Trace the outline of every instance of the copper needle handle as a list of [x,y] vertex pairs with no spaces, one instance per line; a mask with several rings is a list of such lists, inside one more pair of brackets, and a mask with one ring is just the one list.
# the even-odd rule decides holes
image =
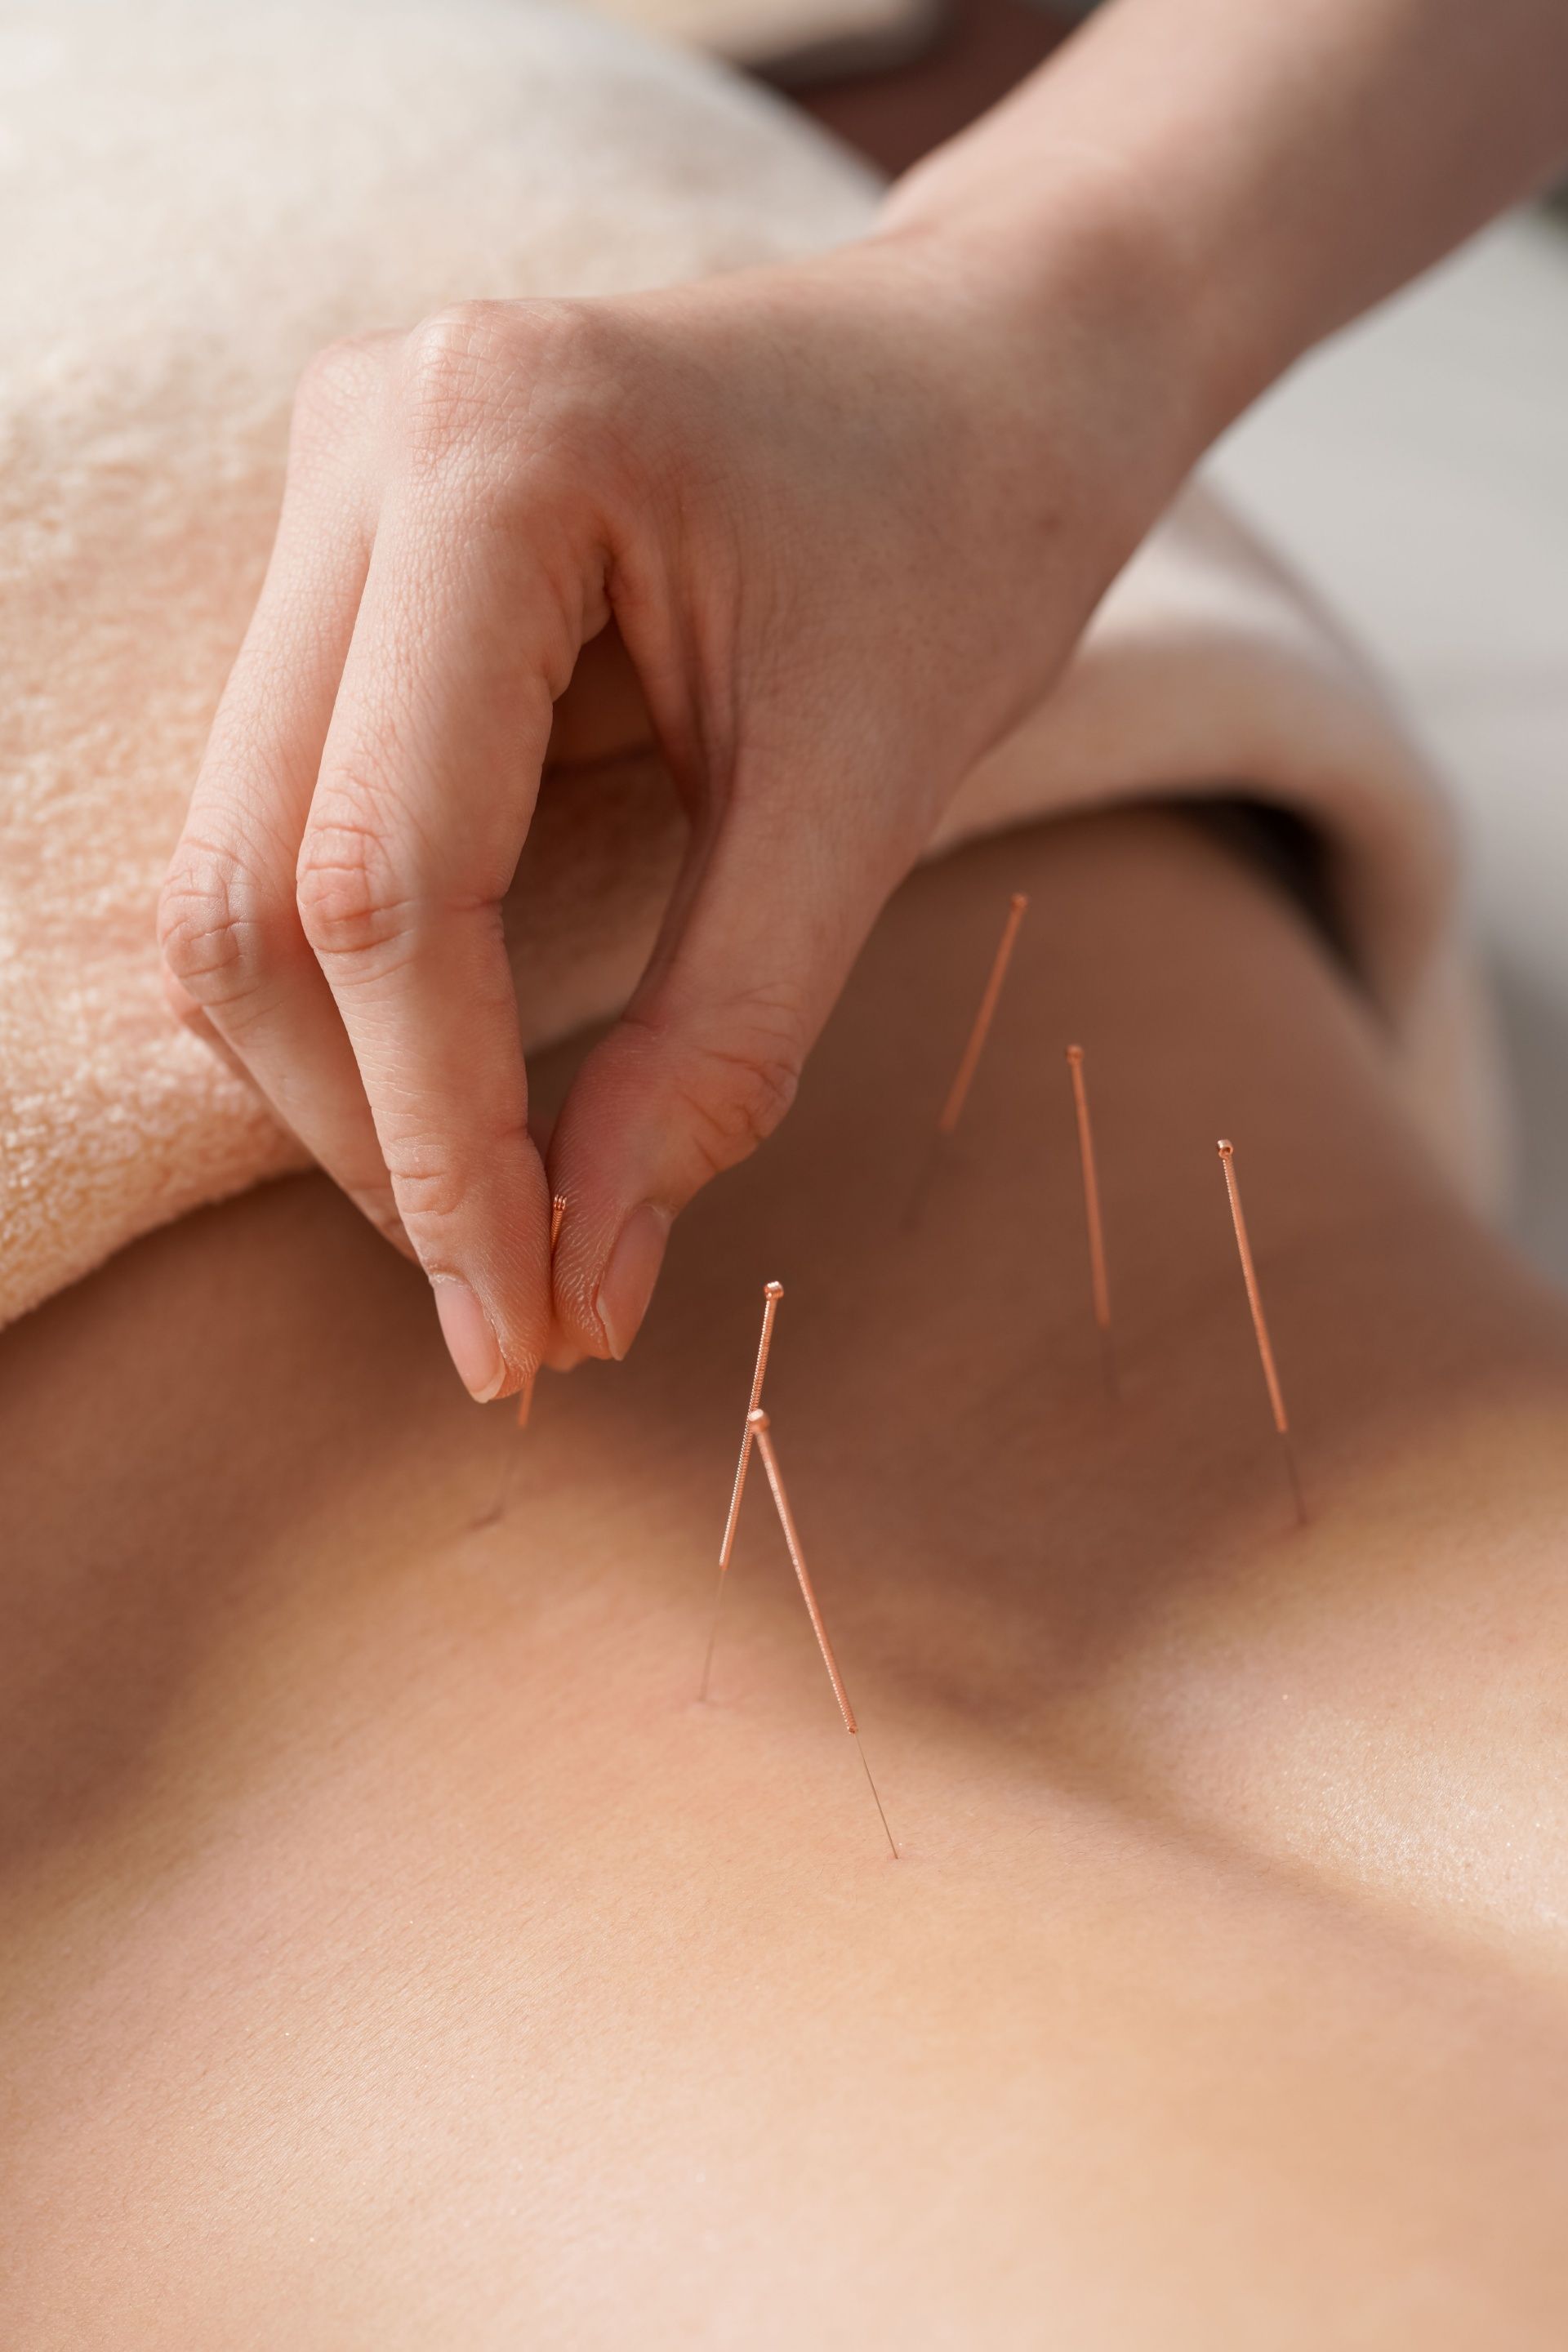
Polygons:
[[[537,1376],[536,1369],[527,1379],[520,1394],[516,1424],[521,1431],[528,1426]],[[550,1250],[552,1256],[567,1203],[564,1195],[555,1194],[552,1202],[550,1234]]]
[[698,1696],[700,1702],[707,1699],[728,1568],[734,1544],[754,1433],[750,1421],[759,1405],[771,1348],[774,1320],[784,1288],[775,1280],[765,1285],[763,1321],[755,1366],[729,1511],[721,1541],[710,1630]]
[[758,1411],[771,1348],[774,1319],[784,1291],[781,1283],[771,1281],[765,1286],[763,1321],[756,1360],[730,1508],[721,1542],[719,1564],[721,1572],[728,1567],[734,1542],[753,1435],[751,1418]]

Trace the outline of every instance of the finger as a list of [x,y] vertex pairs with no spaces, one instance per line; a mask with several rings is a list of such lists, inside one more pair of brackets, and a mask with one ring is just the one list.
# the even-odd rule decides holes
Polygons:
[[881,905],[915,852],[886,840],[870,852],[802,812],[797,797],[786,838],[774,827],[731,814],[697,870],[685,902],[620,1022],[585,1060],[563,1108],[551,1147],[552,1186],[570,1202],[554,1259],[554,1308],[560,1331],[590,1353],[623,1357],[645,1316],[674,1218],[706,1181],[746,1157],[786,1113],[806,1055]]
[[166,969],[163,975],[163,994],[169,1010],[187,1031],[201,1041],[238,1081],[248,1087],[254,1084],[246,1066],[229,1046],[209,1016]]
[[402,1220],[433,1283],[453,1359],[471,1392],[483,1398],[518,1389],[541,1361],[549,1332],[548,1203],[542,1164],[530,1138],[517,1003],[502,936],[501,908],[531,815],[552,708],[581,644],[605,618],[602,583],[547,499],[517,486],[523,424],[510,410],[507,382],[488,373],[485,323],[457,313],[412,340],[405,455],[388,488],[300,859],[297,889],[304,926],[350,1036]]
[[381,336],[326,352],[307,373],[297,404],[287,484],[275,546],[256,613],[221,702],[160,905],[160,931],[168,971],[285,1122],[365,1213],[401,1246],[406,1246],[353,1053],[324,977],[305,939],[295,899],[295,866],[368,563],[371,442],[389,352],[401,339]]

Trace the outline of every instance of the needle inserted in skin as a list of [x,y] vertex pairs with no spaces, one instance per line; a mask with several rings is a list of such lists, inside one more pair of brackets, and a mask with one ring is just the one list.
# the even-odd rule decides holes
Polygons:
[[[510,1505],[510,1490],[517,1460],[517,1449],[509,1447],[496,1499],[489,1511],[476,1524],[480,1527],[489,1526],[503,1518]],[[519,1397],[516,1425],[521,1432],[528,1427],[537,1375],[536,1371],[526,1380]],[[558,1194],[552,1196],[550,1232],[550,1248],[552,1259],[566,1206],[565,1197]]]
[[759,1408],[777,1308],[784,1295],[783,1285],[773,1280],[764,1286],[764,1304],[761,1335],[730,1508],[721,1542],[712,1617],[699,1695],[700,1701],[707,1698],[726,1573],[732,1551],[754,1434],[751,1420]]
[[918,1216],[942,1147],[957,1129],[994,1019],[1020,925],[1028,903],[1026,894],[1013,893],[1009,909],[973,1027],[952,1082],[938,1118],[936,1129],[906,1214],[906,1223],[912,1223]]
[[1280,1442],[1299,1522],[1304,1528],[1309,1522],[1290,1435],[1289,1422],[1260,1297],[1234,1164],[1233,1144],[1222,1139],[1216,1146],[1224,1174],[1237,1244],[1262,1370],[1275,1424]]
[[[516,1421],[519,1430],[526,1429],[530,1418],[537,1374],[537,1369],[526,1381],[520,1394]],[[552,1198],[552,1204],[549,1244],[552,1269],[553,1254],[566,1206],[565,1197],[557,1193]]]
[[1077,1044],[1067,1046],[1066,1053],[1074,1100],[1080,1161],[1094,1318],[1100,1333],[1102,1370],[1108,1399],[1117,1402],[1119,1388],[1099,1187],[1091,1123],[1083,1066],[1083,1048]]
[[760,1451],[788,1551],[847,1731],[854,1739],[893,1860],[900,1857],[859,1736],[858,1727],[827,1635],[805,1562],[771,1437],[769,1416],[763,1412],[754,1409],[748,1416],[747,1429]]
[[992,1024],[1021,921],[1029,902],[1026,894],[1014,893],[1010,900],[1009,910],[972,1032],[938,1122],[939,1134],[950,1137],[956,1129]]

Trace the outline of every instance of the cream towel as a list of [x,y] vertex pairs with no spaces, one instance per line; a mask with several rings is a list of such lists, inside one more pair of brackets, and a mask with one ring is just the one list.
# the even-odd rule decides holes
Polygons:
[[596,11],[635,30],[698,49],[784,84],[797,86],[903,61],[924,49],[941,30],[942,0],[590,0]]
[[[302,363],[321,342],[472,296],[622,289],[790,254],[856,234],[875,200],[868,177],[784,107],[697,59],[647,47],[590,17],[516,0],[0,0],[0,1322],[14,1317],[156,1224],[298,1163],[298,1150],[247,1090],[164,1012],[152,934],[153,901],[212,711],[259,583],[277,507],[289,394]],[[1050,808],[1239,783],[1305,808],[1333,835],[1346,918],[1397,1064],[1448,1157],[1474,1172],[1485,1152],[1479,1058],[1462,1018],[1447,834],[1409,747],[1342,646],[1241,534],[1193,496],[1117,584],[1064,688],[973,777],[941,843]],[[633,761],[553,779],[519,882],[529,907],[517,959],[525,1041],[538,1045],[616,1008],[645,953],[679,844],[679,819],[652,766]]]

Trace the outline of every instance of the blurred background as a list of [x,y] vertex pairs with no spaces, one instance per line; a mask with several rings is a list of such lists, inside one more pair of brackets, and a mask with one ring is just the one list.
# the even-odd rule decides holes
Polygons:
[[[1518,1176],[1513,1230],[1535,1262],[1568,1286],[1568,194],[1507,218],[1439,268],[1304,362],[1231,432],[1210,460],[1209,472],[1349,625],[1394,691],[1455,800],[1469,846],[1473,919],[1493,973],[1516,1109]],[[598,0],[610,13],[715,51],[769,80],[888,173],[899,171],[992,103],[1068,36],[1093,1],[974,0]]]
[[1507,218],[1449,262],[1307,361],[1226,437],[1209,469],[1352,625],[1392,686],[1458,804],[1470,855],[1472,913],[1493,972],[1515,1103],[1519,1160],[1513,1231],[1535,1261],[1568,1286],[1568,223],[1552,207]]

